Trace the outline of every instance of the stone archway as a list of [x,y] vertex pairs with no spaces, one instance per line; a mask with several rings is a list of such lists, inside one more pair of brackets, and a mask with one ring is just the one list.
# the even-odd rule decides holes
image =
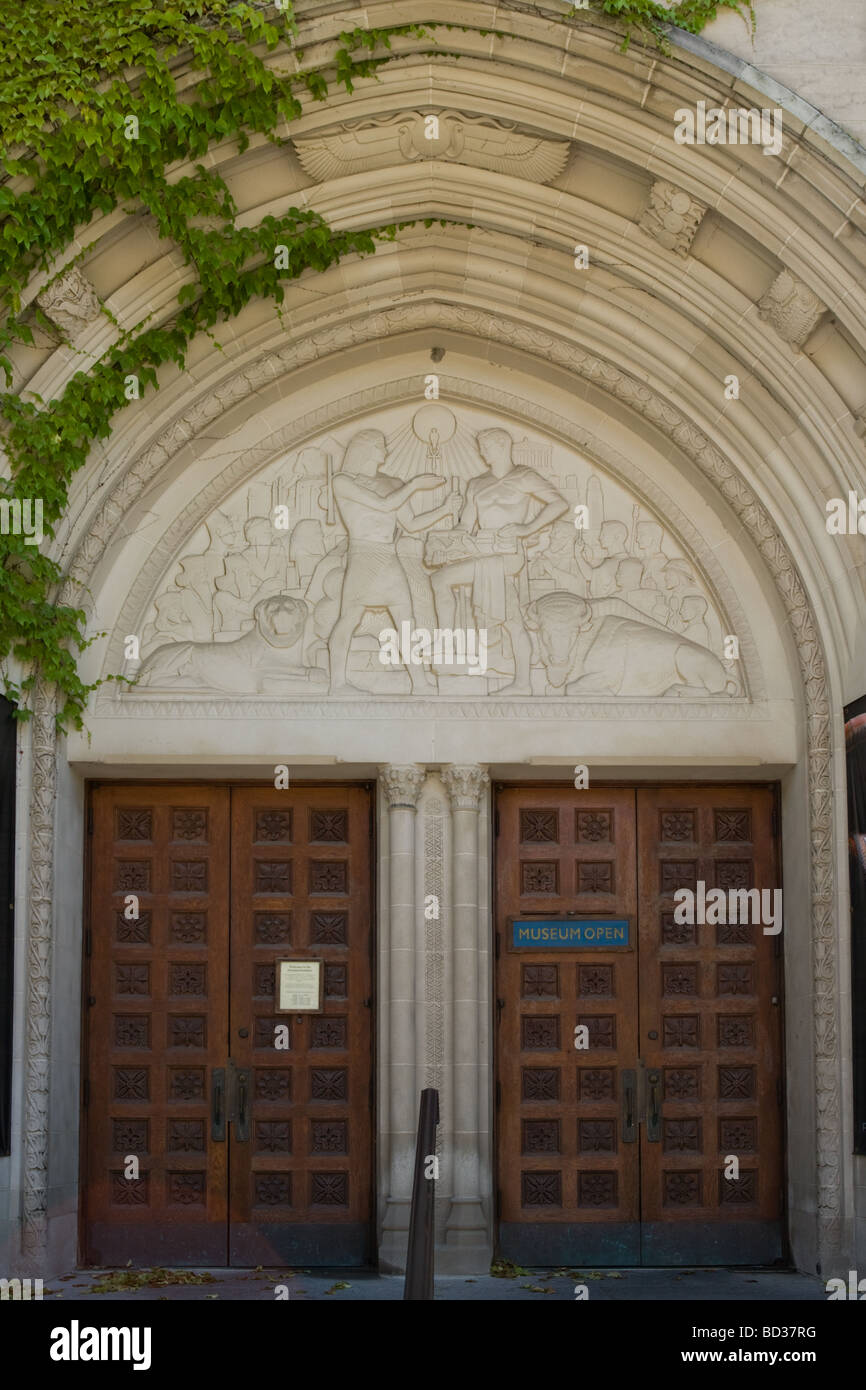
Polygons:
[[[76,602],[96,571],[118,525],[164,468],[182,466],[184,447],[251,394],[287,373],[362,345],[411,331],[448,332],[511,351],[581,379],[688,457],[740,522],[761,555],[785,609],[798,652],[808,748],[811,857],[813,1036],[817,1100],[818,1224],[822,1258],[828,1259],[841,1240],[843,1128],[841,1082],[838,944],[832,916],[833,882],[841,857],[832,815],[830,687],[839,665],[837,633],[828,658],[821,642],[817,609],[823,602],[823,574],[808,541],[787,535],[734,460],[742,456],[738,424],[710,415],[699,399],[700,371],[675,384],[653,368],[641,369],[661,340],[675,337],[673,326],[655,338],[647,331],[634,354],[621,348],[629,330],[640,340],[646,326],[646,296],[655,279],[669,298],[681,281],[681,262],[670,259],[684,250],[653,239],[640,242],[635,219],[616,217],[607,210],[587,221],[609,263],[623,247],[641,262],[638,285],[626,275],[626,300],[606,299],[621,338],[601,324],[603,304],[592,306],[592,344],[576,343],[558,304],[523,317],[504,311],[492,291],[453,293],[447,277],[427,269],[422,297],[364,316],[336,303],[320,343],[304,331],[304,313],[300,310],[291,347],[261,355],[253,332],[210,397],[175,382],[169,387],[168,426],[158,436],[106,471],[113,493],[105,505],[84,496],[63,543],[68,575],[63,600]],[[56,749],[51,696],[39,687],[32,736],[32,798],[25,1145],[26,1153],[25,1231],[28,1249],[35,1252],[45,1235],[50,1038],[52,879],[55,869],[55,805]],[[814,249],[823,246],[826,227],[807,222],[807,233],[789,247],[783,264],[810,278],[824,295],[777,278],[760,317],[779,333],[772,357],[788,418],[794,420],[797,383],[788,380],[793,354],[829,308],[857,330],[858,301],[841,231],[839,261],[829,271],[814,264]],[[597,146],[629,132],[654,175],[673,173],[669,157],[657,168],[650,151],[681,75],[675,61],[640,56],[639,76],[624,72],[604,26],[589,39],[599,72],[633,84],[631,117],[603,115],[604,101],[586,104]],[[691,205],[712,193],[722,214],[762,234],[780,254],[781,192],[757,188],[749,175],[708,174],[689,159],[678,171]],[[800,378],[806,404],[799,422],[803,435],[790,455],[799,464],[810,446],[823,459],[817,440],[842,418],[843,460],[854,468],[853,422],[829,390],[823,397],[807,370]],[[453,211],[475,179],[490,199],[484,211],[502,234],[515,184],[457,172],[448,165],[447,210]],[[741,357],[756,349],[758,310],[742,296],[721,307],[719,337]],[[559,52],[545,21],[514,8],[514,23],[525,27],[520,41],[543,76]],[[364,118],[392,118],[394,108],[418,110],[417,76],[402,73],[385,99],[365,94]],[[358,180],[342,190],[327,185],[322,195],[337,217],[348,217]],[[797,167],[820,179],[814,139],[798,141]],[[564,139],[575,129],[564,125],[565,94],[544,136]],[[564,217],[551,234],[544,230],[545,245],[561,251],[572,230]],[[467,81],[460,94],[464,105],[497,106],[495,119],[510,118],[486,92],[469,101]],[[682,60],[692,94],[705,90],[706,71]],[[393,166],[385,168],[370,207],[380,212]],[[706,316],[711,285],[688,300],[697,317]],[[562,283],[559,272],[549,273],[548,298],[554,301]],[[454,106],[454,72],[445,75],[448,110]],[[664,205],[664,189],[654,192],[647,218]],[[841,187],[849,176],[847,167],[826,176]],[[737,85],[715,75],[733,100]],[[419,178],[405,193],[419,202]],[[786,285],[799,303],[796,313],[786,299]],[[307,132],[326,123],[313,113]],[[822,473],[822,486],[843,472]],[[423,208],[437,206],[427,189]],[[532,271],[543,286],[545,266]]]
[[[812,909],[816,996],[815,1035],[820,1124],[819,1129],[824,1250],[831,1251],[839,1226],[839,1109],[838,1052],[835,1031],[826,1027],[835,995],[835,981],[827,966],[832,960],[832,923],[825,885],[829,871],[832,838],[829,815],[829,724],[820,645],[805,591],[771,519],[711,443],[639,383],[592,356],[583,359],[572,349],[568,354],[570,370],[603,380],[606,386],[665,429],[713,481],[742,520],[768,565],[798,636],[810,738],[813,903]],[[34,787],[38,795],[39,817],[34,817],[31,872],[34,887],[30,959],[47,961],[50,949],[50,876],[53,859],[53,710],[49,701],[42,703],[34,722]],[[525,350],[527,335],[523,328],[483,314],[476,323],[486,339],[498,334],[504,342],[519,335]],[[41,1089],[38,1084],[28,1087],[31,1124],[29,1138],[35,1153],[40,1141]],[[46,1076],[48,1063],[43,1033],[31,1051],[31,1078]],[[535,344],[537,352],[554,359],[568,350],[550,334]],[[47,1007],[47,981],[42,970],[31,984],[34,1004]],[[92,563],[98,550],[100,529],[93,528],[81,547]],[[449,311],[437,305],[438,327],[449,321]],[[38,1216],[37,1200],[44,1200],[37,1185],[33,1186],[33,1209]],[[466,311],[462,308],[452,315],[466,328]],[[183,431],[174,431],[176,446],[183,442]],[[375,322],[370,331],[382,332],[382,322]],[[33,1220],[31,1230],[38,1231],[38,1220]],[[118,501],[116,494],[111,503],[112,513]]]

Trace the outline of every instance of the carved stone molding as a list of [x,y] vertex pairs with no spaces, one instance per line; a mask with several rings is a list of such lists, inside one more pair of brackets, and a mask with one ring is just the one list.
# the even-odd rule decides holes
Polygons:
[[608,361],[557,334],[471,306],[440,303],[420,303],[371,314],[364,322],[345,322],[327,331],[318,349],[308,338],[247,368],[231,384],[203,393],[190,410],[151,444],[113,488],[110,501],[95,515],[74,553],[60,601],[76,603],[127,509],[168,461],[194,435],[243,396],[272,381],[275,375],[336,351],[421,326],[439,327],[498,342],[563,367],[614,397],[671,439],[700,469],[734,511],[761,554],[783,602],[795,638],[804,690],[812,853],[811,890],[814,1007],[813,1024],[817,1102],[816,1141],[818,1176],[819,1249],[823,1260],[831,1259],[841,1235],[841,1134],[836,939],[832,908],[834,852],[829,701],[823,650],[809,597],[780,532],[749,486],[707,436],[648,385]]
[[380,782],[390,810],[400,807],[415,810],[426,778],[425,771],[416,764],[401,766],[390,766],[381,768],[379,774]]
[[665,180],[658,180],[652,186],[649,205],[642,214],[638,224],[640,228],[655,239],[660,245],[682,257],[687,256],[698,228],[707,210],[706,206],[675,185]]
[[30,828],[30,897],[26,962],[26,1016],[23,1222],[22,1251],[27,1260],[37,1260],[45,1249],[47,1234],[47,1217],[52,1004],[51,997],[51,974],[53,937],[54,859],[55,854],[54,827],[56,792],[55,698],[50,688],[41,681],[35,691],[35,711],[32,723],[32,766]]
[[477,810],[482,793],[489,784],[489,775],[486,770],[476,765],[450,765],[443,769],[441,776],[454,809],[464,809]]
[[428,112],[412,110],[377,118],[346,122],[333,130],[293,140],[303,170],[318,182],[388,167],[401,162],[440,160],[459,163],[542,184],[558,176],[566,166],[570,144],[519,131],[515,123],[448,109]]
[[101,304],[94,288],[77,265],[72,265],[54,280],[37,296],[37,302],[48,317],[68,338],[73,339],[101,314]]
[[759,302],[758,309],[760,318],[770,323],[783,339],[794,346],[801,347],[815,330],[827,307],[804,282],[787,270],[783,270]]
[[589,721],[618,722],[645,719],[675,723],[710,720],[714,721],[763,724],[767,716],[763,710],[756,711],[747,699],[732,699],[724,703],[695,699],[645,701],[633,698],[600,698],[593,703],[571,699],[478,699],[472,703],[458,699],[405,699],[333,701],[290,703],[252,697],[235,700],[189,697],[184,698],[125,701],[97,693],[96,712],[115,718],[281,720],[341,720],[350,715],[353,719],[376,720],[410,719],[431,720],[443,715],[464,720]]

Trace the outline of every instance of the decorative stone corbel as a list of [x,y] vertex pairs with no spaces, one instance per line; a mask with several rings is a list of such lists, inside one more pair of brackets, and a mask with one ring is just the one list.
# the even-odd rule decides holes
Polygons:
[[654,238],[660,245],[682,257],[687,256],[698,228],[708,208],[669,181],[659,180],[654,183],[651,190],[649,206],[645,209],[638,223],[641,229]]
[[804,282],[787,270],[782,270],[759,302],[758,309],[760,318],[770,323],[783,339],[794,346],[801,347],[816,329],[827,307]]
[[521,131],[515,123],[449,109],[430,112],[411,110],[343,123],[337,128],[293,139],[297,155],[306,173],[318,182],[406,163],[435,160],[457,163],[539,183],[547,183],[563,172],[571,149],[568,141],[549,140],[530,131]]
[[72,265],[51,282],[37,297],[36,302],[67,339],[73,339],[101,314],[101,303],[92,284],[87,279],[78,266]]

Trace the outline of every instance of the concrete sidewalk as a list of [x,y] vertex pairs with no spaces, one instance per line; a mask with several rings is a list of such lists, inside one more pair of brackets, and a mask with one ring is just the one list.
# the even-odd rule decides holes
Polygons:
[[[780,1269],[697,1269],[534,1270],[509,1276],[442,1277],[435,1280],[435,1299],[443,1301],[574,1301],[576,1283],[586,1284],[590,1301],[784,1301],[827,1301],[823,1279]],[[78,1271],[47,1281],[43,1296],[62,1302],[147,1301],[273,1301],[277,1284],[288,1287],[290,1301],[400,1301],[403,1294],[404,1277],[381,1275],[369,1271],[243,1270],[229,1269],[157,1271],[129,1270]]]

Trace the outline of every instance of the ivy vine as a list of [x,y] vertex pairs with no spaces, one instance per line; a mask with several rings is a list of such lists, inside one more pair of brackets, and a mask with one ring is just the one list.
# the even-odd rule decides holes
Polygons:
[[[590,8],[622,21],[627,25],[622,48],[627,49],[632,33],[636,30],[650,34],[661,47],[666,48],[665,32],[672,25],[697,35],[724,9],[733,10],[746,20],[753,33],[755,29],[756,19],[753,0],[680,0],[672,6],[663,5],[656,0],[590,0]],[[570,13],[574,15],[587,12],[586,8],[574,6]]]
[[[0,366],[8,389],[16,385],[10,347],[36,345],[36,331],[58,332],[37,305],[26,303],[28,286],[35,273],[48,271],[95,217],[120,207],[150,215],[161,237],[178,247],[190,272],[170,322],[123,333],[97,364],[74,375],[51,402],[10,389],[0,395],[0,425],[10,476],[0,480],[0,499],[42,498],[44,531],[51,537],[66,508],[71,478],[85,464],[94,441],[110,436],[114,417],[131,399],[124,383],[135,377],[139,393],[158,386],[158,369],[169,362],[182,369],[193,338],[232,318],[257,295],[282,303],[285,283],[309,269],[322,271],[349,254],[368,255],[406,224],[336,232],[316,212],[292,208],[281,218],[265,217],[257,227],[237,227],[235,203],[222,176],[200,162],[214,143],[234,139],[242,153],[254,132],[280,143],[274,127],[300,117],[304,94],[323,102],[333,82],[349,91],[389,60],[395,36],[431,37],[436,25],[401,25],[340,33],[325,66],[305,70],[292,11],[267,18],[261,6],[237,0],[76,0],[32,5],[0,0],[0,126],[4,140],[0,189]],[[78,675],[77,656],[88,646],[84,611],[56,601],[62,574],[57,562],[12,532],[0,536],[0,652],[5,688],[20,718],[30,717],[26,698],[40,677],[58,690],[57,729],[80,728],[90,689]],[[625,44],[636,27],[661,42],[670,23],[697,33],[724,7],[754,16],[750,0],[683,0],[669,11],[655,0],[592,0],[591,9],[626,23]],[[172,66],[180,54],[195,82],[178,84]],[[11,656],[26,672],[17,683],[8,671]],[[287,249],[277,268],[274,252],[279,244]],[[283,67],[267,58],[278,49]]]

